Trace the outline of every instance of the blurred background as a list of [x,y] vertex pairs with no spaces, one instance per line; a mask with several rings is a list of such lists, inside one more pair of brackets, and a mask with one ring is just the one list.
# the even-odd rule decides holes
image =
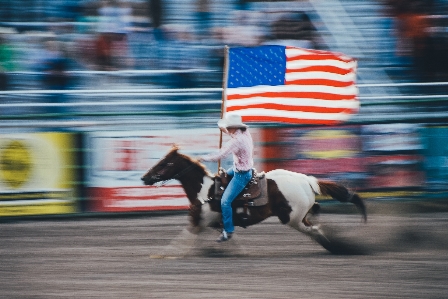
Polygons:
[[[187,154],[197,155],[218,149],[219,135],[216,123],[220,116],[223,75],[223,46],[251,46],[277,44],[341,52],[357,59],[360,112],[340,126],[295,126],[268,124],[252,124],[256,145],[256,167],[260,171],[282,168],[338,181],[357,191],[370,200],[446,200],[448,192],[448,0],[328,0],[324,1],[186,0],[119,0],[97,1],[75,0],[0,0],[0,216],[186,209],[187,203],[178,184],[174,183],[159,189],[141,186],[139,177],[169,150],[172,143],[178,143]],[[207,164],[215,172],[218,165]]]

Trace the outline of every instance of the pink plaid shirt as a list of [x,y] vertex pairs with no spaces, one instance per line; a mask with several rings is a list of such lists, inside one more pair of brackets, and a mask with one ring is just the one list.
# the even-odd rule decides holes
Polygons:
[[253,151],[254,147],[252,138],[248,130],[244,132],[240,130],[236,130],[234,134],[230,134],[231,138],[217,153],[213,153],[202,157],[203,161],[217,161],[227,156],[231,153],[233,154],[234,168],[237,171],[247,171],[253,168],[254,163],[253,160]]

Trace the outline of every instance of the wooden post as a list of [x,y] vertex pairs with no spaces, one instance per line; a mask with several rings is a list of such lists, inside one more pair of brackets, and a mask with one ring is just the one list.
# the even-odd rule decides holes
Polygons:
[[[220,119],[222,119],[224,115],[225,107],[226,92],[227,86],[228,66],[229,47],[226,45],[224,49],[224,63],[223,70],[222,97],[221,110]],[[222,131],[220,129],[219,149],[222,147],[223,135]],[[218,172],[220,167],[221,163],[221,160],[218,160]]]

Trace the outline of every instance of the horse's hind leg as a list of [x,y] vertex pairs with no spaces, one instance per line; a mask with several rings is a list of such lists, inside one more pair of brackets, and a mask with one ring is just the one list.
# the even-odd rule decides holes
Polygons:
[[319,229],[317,226],[313,226],[306,217],[308,215],[303,213],[298,213],[295,215],[291,215],[290,221],[287,224],[291,227],[305,234],[309,235],[313,233],[313,231],[317,231]]
[[325,248],[329,247],[330,242],[321,229],[317,226],[313,225],[308,226],[303,222],[307,222],[305,217],[302,221],[297,221],[293,223],[288,223],[291,227],[307,235],[312,239],[321,245]]
[[302,220],[300,220],[288,223],[288,225],[297,230],[301,232],[315,240],[320,237],[324,238],[326,239],[323,233],[318,226],[312,225],[312,224],[308,222],[310,225],[305,224],[306,220],[307,221],[304,217]]
[[[306,217],[308,214],[303,215],[303,213],[298,213],[291,216],[291,220],[287,224],[293,228],[307,235],[314,240],[320,244],[325,247],[329,242],[329,241],[319,226],[312,225]],[[309,210],[313,215],[313,209]]]
[[312,207],[309,211],[305,216],[302,221],[305,226],[310,227],[312,226],[312,224],[308,218],[309,215],[314,215],[312,216],[318,215],[320,211],[320,207],[319,203],[315,202]]
[[306,215],[304,219],[303,217],[302,223],[307,227],[308,227],[312,226],[311,221],[310,223],[309,218],[308,220]]

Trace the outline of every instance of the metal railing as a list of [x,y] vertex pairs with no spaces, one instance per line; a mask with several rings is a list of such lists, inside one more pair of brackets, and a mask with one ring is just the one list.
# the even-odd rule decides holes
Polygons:
[[[58,121],[59,125],[69,117],[71,126],[85,126],[87,121],[91,124],[111,124],[118,117],[121,123],[150,123],[154,120],[147,116],[175,116],[186,115],[205,118],[209,117],[216,118],[221,108],[221,98],[222,88],[136,88],[131,86],[127,88],[107,89],[40,90],[20,90],[0,91],[0,98],[4,99],[0,106],[0,127],[10,127],[16,125],[15,120],[28,120],[30,126],[36,125],[33,121],[39,121],[39,125],[45,126],[44,120],[51,122]],[[408,95],[400,94],[388,96],[380,95],[363,95],[363,88],[382,87],[410,87],[447,86],[448,82],[432,82],[430,83],[387,83],[359,84],[361,108],[359,113],[352,118],[351,123],[382,121],[418,121],[439,122],[448,117],[448,94],[436,94]],[[47,99],[48,95],[61,95],[65,97],[54,102]],[[57,107],[63,112],[54,113],[46,110]],[[38,96],[40,100],[28,100],[34,96]],[[11,96],[15,96],[15,100],[7,100]],[[122,70],[121,74],[130,73]]]

